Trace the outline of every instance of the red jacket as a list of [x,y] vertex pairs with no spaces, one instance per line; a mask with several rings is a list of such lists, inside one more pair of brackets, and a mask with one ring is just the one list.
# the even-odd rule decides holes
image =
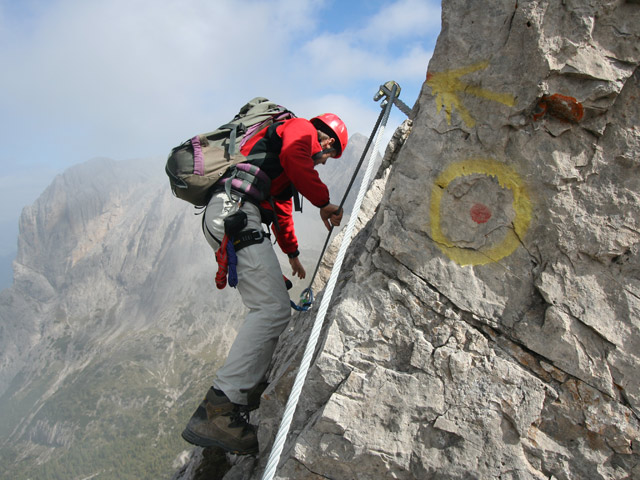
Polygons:
[[[329,203],[329,192],[327,186],[323,183],[314,167],[312,156],[322,150],[319,142],[316,128],[306,119],[294,118],[264,129],[253,137],[243,147],[241,151],[244,156],[265,154],[263,159],[251,161],[267,173],[271,179],[271,194],[275,208],[279,230],[274,229],[278,243],[284,253],[295,255],[298,251],[298,244],[292,216],[292,186],[315,206],[321,208]],[[270,202],[263,202],[262,207],[271,210]]]

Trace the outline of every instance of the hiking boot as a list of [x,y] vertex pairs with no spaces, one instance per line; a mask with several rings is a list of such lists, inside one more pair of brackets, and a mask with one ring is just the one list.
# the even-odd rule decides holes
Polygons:
[[203,447],[219,447],[228,452],[240,455],[258,453],[258,442],[255,427],[249,423],[249,413],[247,407],[234,404],[232,410],[210,418],[193,417],[182,434],[183,439],[192,444]]
[[211,387],[208,391],[205,397],[192,417],[205,418],[210,418],[231,411],[233,408],[233,404],[225,394],[221,391]]
[[219,415],[233,411],[233,405],[226,395],[222,392],[211,387],[208,391],[205,397],[190,419],[182,435],[186,440],[192,426],[209,420]]
[[262,394],[266,389],[270,383],[263,381],[248,391],[247,395],[248,405],[248,410],[252,411],[259,408]]

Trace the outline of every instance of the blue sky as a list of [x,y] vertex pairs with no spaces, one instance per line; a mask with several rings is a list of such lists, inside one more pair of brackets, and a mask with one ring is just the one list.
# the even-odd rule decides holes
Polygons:
[[[243,103],[255,96],[264,96],[289,107],[299,116],[307,118],[331,110],[342,117],[351,132],[370,133],[380,108],[372,99],[379,84],[394,79],[402,86],[401,98],[411,107],[417,98],[440,27],[440,1],[425,0],[369,1],[319,0],[0,0],[0,61],[3,66],[0,85],[0,259],[15,256],[19,214],[24,206],[32,203],[56,175],[68,167],[99,156],[120,160],[166,156],[171,147],[196,133],[212,130],[232,116]],[[389,131],[404,118],[397,111],[390,121]]]

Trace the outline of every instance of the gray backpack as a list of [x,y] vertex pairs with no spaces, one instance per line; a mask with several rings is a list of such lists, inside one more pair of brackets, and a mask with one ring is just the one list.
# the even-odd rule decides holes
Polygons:
[[198,135],[173,148],[167,160],[165,169],[170,181],[171,188],[175,196],[198,206],[206,206],[215,184],[229,188],[229,184],[238,192],[249,196],[257,201],[264,200],[268,196],[270,181],[267,175],[254,165],[235,167],[248,159],[239,153],[243,145],[258,132],[276,122],[296,117],[291,111],[262,97],[256,97],[242,107],[233,120],[212,132]]

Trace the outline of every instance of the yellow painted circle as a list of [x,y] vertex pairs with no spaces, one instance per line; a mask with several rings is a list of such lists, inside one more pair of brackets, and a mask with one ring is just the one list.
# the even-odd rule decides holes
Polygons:
[[[430,210],[432,238],[443,252],[451,259],[461,265],[482,265],[497,261],[513,253],[520,244],[529,226],[531,218],[531,204],[522,180],[513,169],[504,164],[491,159],[484,159],[480,158],[457,162],[452,164],[438,176],[432,189]],[[442,196],[451,182],[458,177],[468,176],[474,174],[480,174],[496,178],[501,187],[509,189],[513,196],[513,208],[515,212],[512,229],[508,230],[503,241],[488,249],[478,250],[457,247],[442,233],[440,213]]]

